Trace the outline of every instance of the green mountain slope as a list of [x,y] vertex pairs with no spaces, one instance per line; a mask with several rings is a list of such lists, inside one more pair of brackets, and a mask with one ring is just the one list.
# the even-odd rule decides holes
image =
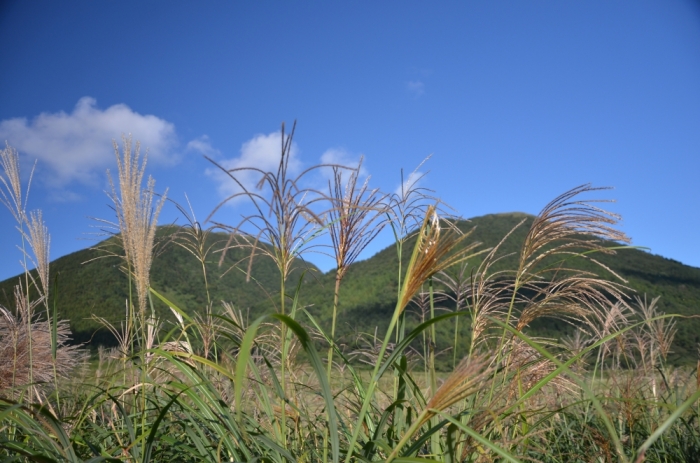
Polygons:
[[[595,258],[627,281],[627,286],[632,290],[629,295],[651,298],[661,296],[657,306],[663,312],[684,315],[700,315],[700,269],[684,265],[679,262],[648,253],[638,249],[629,248],[617,251],[613,254],[597,254]],[[394,308],[398,286],[397,268],[399,260],[394,246],[385,249],[369,259],[355,264],[350,268],[341,288],[341,310],[339,332],[349,337],[358,331],[373,331],[375,325],[386,326]],[[497,245],[509,231],[521,221],[526,220],[501,246],[499,255],[506,256],[494,266],[494,270],[517,268],[518,254],[534,217],[519,213],[485,215],[459,224],[460,230],[474,229],[468,242],[479,241],[487,248]],[[700,317],[688,319],[679,319],[676,325],[678,329],[670,359],[676,362],[695,362],[700,342]],[[312,305],[312,311],[329,325],[333,288],[333,272],[327,272],[309,290],[304,302]],[[536,323],[532,328],[536,334],[556,337],[571,327],[556,319]],[[594,272],[610,280],[619,281],[612,273],[604,271],[597,265],[582,259],[575,259],[570,265],[575,268]],[[404,262],[407,262],[414,242],[410,241],[404,248]],[[477,268],[482,260],[482,255],[468,260],[471,268]],[[443,336],[451,337],[448,326],[443,326]],[[619,245],[611,242],[610,247]]]
[[[129,288],[128,280],[120,269],[121,259],[114,257],[97,258],[101,252],[89,249],[62,257],[51,264],[51,277],[58,276],[57,304],[62,317],[69,320],[77,341],[110,342],[110,338],[91,317],[93,313],[116,323],[123,319]],[[356,334],[385,328],[394,308],[398,286],[398,256],[394,246],[390,246],[370,258],[351,266],[341,288],[341,303],[338,332],[349,343],[356,342]],[[623,249],[611,255],[601,254],[595,258],[627,280],[632,292],[649,298],[660,296],[659,307],[664,312],[685,315],[700,315],[700,269],[636,249]],[[219,254],[212,252],[206,265],[211,298],[216,309],[222,300],[231,302],[250,317],[275,310],[279,296],[279,274],[273,262],[268,258],[256,257],[251,268],[252,279],[246,282],[247,252],[241,249],[228,252],[223,266],[218,266]],[[204,310],[207,300],[201,265],[190,253],[170,241],[154,259],[151,281],[152,286],[180,307],[191,313]],[[468,242],[479,241],[486,247],[495,246],[519,221],[526,220],[502,245],[500,255],[506,256],[496,264],[495,269],[514,269],[517,265],[518,254],[533,217],[518,213],[481,216],[459,224],[462,230],[475,228]],[[300,277],[302,269],[308,270],[299,300],[326,326],[330,325],[335,272],[322,273],[312,265],[299,261],[288,285],[292,290]],[[671,360],[689,362],[695,359],[700,338],[700,318],[679,319]],[[537,333],[555,336],[570,328],[564,322],[553,320],[539,323],[532,327]],[[18,281],[15,277],[0,283],[0,306],[13,307],[12,288]],[[578,258],[573,266],[601,273],[600,267]],[[220,249],[226,237],[222,234],[211,234],[208,244]],[[444,324],[438,328],[440,338],[451,339],[451,326]],[[166,319],[171,316],[164,304],[156,303],[158,314]],[[404,247],[404,261],[408,260],[414,242],[410,241]],[[469,260],[470,267],[475,268],[481,263],[481,256]],[[172,233],[172,228],[164,228],[160,234]],[[224,271],[237,263],[237,267],[221,275]],[[614,279],[613,275],[609,273],[603,277]]]
[[[99,316],[118,326],[125,316],[126,302],[129,296],[129,280],[121,269],[123,262],[120,257],[105,257],[106,253],[100,250],[86,249],[58,258],[50,264],[50,278],[59,285],[54,293],[60,316],[69,320],[76,342],[111,343],[112,337],[93,319],[93,315]],[[250,254],[241,248],[227,251],[224,262],[219,266],[220,253],[209,253],[206,265],[210,298],[216,307],[220,306],[220,301],[230,301],[245,314],[250,311],[251,316],[274,310],[279,300],[279,274],[275,265],[270,259],[254,258],[249,282],[245,273],[249,260],[245,257]],[[160,242],[153,262],[151,276],[151,286],[179,307],[191,314],[204,311],[207,304],[207,292],[200,262],[184,248],[175,244],[172,238],[173,227],[163,227],[159,230]],[[13,288],[18,282],[19,276],[0,282],[0,306],[13,307]],[[214,250],[222,248],[226,242],[226,235],[213,233],[208,237],[207,246],[213,246]],[[157,314],[160,318],[173,319],[170,310],[158,300],[153,298]],[[312,265],[298,260],[294,268],[320,272]],[[108,240],[95,246],[102,248],[111,246]],[[298,279],[299,272],[295,270],[292,274],[292,279]]]

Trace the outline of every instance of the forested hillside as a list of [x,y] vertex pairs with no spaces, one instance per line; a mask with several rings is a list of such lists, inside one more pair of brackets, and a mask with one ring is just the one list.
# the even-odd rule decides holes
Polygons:
[[[210,298],[214,311],[219,310],[221,301],[228,301],[250,318],[276,310],[279,298],[279,274],[273,262],[260,254],[254,258],[248,279],[249,249],[229,249],[220,267],[220,250],[226,243],[227,235],[213,233],[208,236],[205,248],[210,249],[206,259],[207,284],[206,288],[201,263],[188,250],[177,244],[184,239],[172,226],[160,229],[160,241],[152,269],[151,286],[189,313],[203,312]],[[119,257],[105,257],[105,252],[98,249],[86,249],[55,260],[51,265],[51,277],[56,286],[56,302],[61,317],[68,319],[78,342],[109,343],[110,337],[91,316],[96,315],[118,325],[124,316],[129,284]],[[700,315],[700,270],[638,249],[627,248],[589,256],[613,271],[609,272],[590,260],[573,256],[566,266],[601,274],[630,288],[629,295],[651,298],[660,296],[658,306],[661,311],[687,316]],[[340,296],[339,335],[349,344],[357,343],[357,337],[363,333],[373,333],[376,326],[385,327],[394,308],[398,286],[398,258],[395,246],[390,246],[370,258],[352,265],[342,283]],[[519,222],[524,221],[500,246],[498,254],[504,257],[492,267],[492,271],[517,269],[519,252],[533,218],[521,213],[487,215],[458,223],[463,232],[474,229],[465,243],[480,242],[480,248],[490,248],[499,243]],[[335,275],[332,270],[324,274],[311,264],[299,261],[287,287],[287,293],[293,292],[303,269],[307,271],[300,302],[325,326],[329,326]],[[700,318],[682,318],[677,321],[677,332],[670,360],[684,363],[695,361],[700,340]],[[544,320],[531,327],[536,333],[556,338],[571,328],[560,320]],[[18,276],[0,283],[0,304],[12,308],[12,290]],[[155,299],[157,314],[165,320],[172,318],[166,306]],[[482,254],[469,260],[467,273],[476,272],[483,258]],[[438,336],[446,341],[452,335],[448,324],[440,324]],[[419,307],[414,304],[411,323],[415,324],[421,317]],[[413,243],[410,239],[404,246],[404,264],[409,257]],[[437,299],[437,305],[451,311],[450,302]],[[109,249],[107,241],[96,247]],[[436,280],[435,290],[445,289]],[[609,242],[609,247],[619,247],[618,243]],[[616,278],[613,272],[626,281]]]

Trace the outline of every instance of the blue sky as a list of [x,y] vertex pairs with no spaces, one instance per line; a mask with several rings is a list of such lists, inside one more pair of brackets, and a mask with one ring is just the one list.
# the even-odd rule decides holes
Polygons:
[[[228,189],[201,154],[208,154],[226,165],[270,165],[281,122],[298,120],[294,155],[299,169],[326,159],[355,160],[363,154],[371,184],[390,192],[399,185],[400,169],[410,172],[429,154],[434,155],[420,170],[428,173],[420,185],[430,188],[465,217],[512,211],[535,213],[558,194],[583,183],[616,188],[599,196],[618,200],[608,207],[623,216],[622,230],[653,252],[700,268],[700,160],[700,5],[692,1],[373,2],[152,2],[112,1],[4,1],[0,7],[0,138],[20,150],[25,174],[33,159],[39,159],[28,207],[42,209],[52,237],[52,259],[90,245],[95,217],[111,219],[105,169],[116,169],[111,142],[127,132],[150,149],[148,170],[156,179],[156,189],[182,203],[187,192],[199,219],[207,216]],[[8,211],[0,210],[0,279],[20,272],[19,236]],[[220,221],[235,223],[246,206],[233,204],[216,216]],[[161,222],[181,221],[173,207],[165,207]],[[386,235],[368,253],[391,242]],[[314,260],[325,269],[333,266],[329,260]]]

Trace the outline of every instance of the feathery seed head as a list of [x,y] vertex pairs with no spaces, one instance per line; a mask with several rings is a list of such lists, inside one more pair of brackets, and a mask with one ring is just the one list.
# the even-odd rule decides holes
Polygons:
[[328,227],[336,260],[337,278],[342,279],[348,267],[384,227],[385,222],[376,222],[386,210],[386,206],[382,204],[387,195],[381,195],[377,189],[368,191],[368,178],[359,188],[357,184],[362,162],[361,158],[359,165],[351,171],[346,184],[343,186],[342,166],[332,166],[333,172],[333,181],[329,183],[329,198],[333,207],[328,211],[329,219]]
[[422,285],[426,281],[435,274],[484,251],[471,253],[480,243],[472,243],[457,250],[460,244],[470,235],[471,231],[463,234],[454,226],[449,226],[443,231],[435,206],[429,206],[424,218],[423,223],[417,233],[417,239],[411,259],[408,265],[402,289],[400,294],[399,309],[402,311]]
[[131,137],[122,136],[123,150],[121,154],[118,145],[114,140],[114,147],[118,170],[118,188],[107,171],[111,188],[111,199],[113,200],[126,261],[130,271],[133,274],[139,303],[139,311],[142,315],[146,311],[147,294],[150,283],[150,271],[153,255],[153,250],[158,217],[166,198],[167,190],[155,205],[153,204],[155,180],[149,177],[145,188],[141,188],[146,165],[146,156],[140,163],[140,144],[137,142],[133,150]]
[[6,147],[0,151],[0,166],[5,175],[0,175],[0,182],[2,182],[4,189],[0,189],[0,200],[10,211],[18,223],[23,222],[24,212],[24,207],[22,195],[20,175],[19,156],[17,150],[12,147],[6,141]]
[[[488,380],[493,373],[493,368],[488,366],[486,359],[478,356],[472,357],[465,357],[435,393],[433,397],[426,403],[425,410],[438,410],[442,411],[480,390],[486,385]],[[436,412],[428,411],[422,421],[426,422],[432,417]]]
[[26,385],[31,381],[38,383],[52,383],[55,375],[66,378],[70,373],[85,357],[78,346],[69,346],[70,330],[67,322],[59,321],[56,327],[56,356],[54,360],[52,341],[52,328],[47,320],[37,321],[30,316],[41,300],[31,301],[27,299],[26,291],[19,285],[14,288],[15,304],[14,312],[0,306],[0,391]]
[[28,242],[34,254],[34,263],[36,267],[42,292],[46,303],[48,303],[49,283],[49,268],[50,260],[49,256],[50,246],[50,237],[48,229],[44,223],[41,210],[37,210],[29,213],[26,221],[28,232]]
[[[296,122],[287,136],[283,125],[281,131],[281,155],[277,171],[266,171],[253,167],[246,167],[227,169],[208,157],[207,159],[226,173],[237,186],[240,191],[223,200],[211,213],[207,221],[225,204],[239,197],[247,197],[256,212],[244,217],[236,227],[219,222],[214,222],[217,227],[228,231],[231,235],[229,242],[222,251],[220,265],[223,261],[227,250],[233,248],[247,248],[251,250],[250,260],[257,253],[272,259],[279,269],[282,279],[286,280],[290,273],[295,259],[308,249],[308,243],[324,222],[312,209],[313,203],[323,200],[323,195],[313,190],[301,187],[302,179],[311,171],[322,166],[314,166],[305,170],[295,177],[290,176],[289,167],[292,150],[292,141],[295,130]],[[258,191],[251,191],[239,178],[240,174],[246,173],[262,175],[257,187]],[[271,246],[259,246],[260,240],[268,242]]]

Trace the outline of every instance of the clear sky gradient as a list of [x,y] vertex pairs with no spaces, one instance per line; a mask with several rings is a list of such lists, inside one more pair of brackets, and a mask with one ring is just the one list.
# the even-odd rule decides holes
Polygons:
[[[229,166],[274,166],[281,122],[298,122],[294,153],[298,170],[326,159],[353,162],[362,154],[373,185],[392,192],[399,184],[401,168],[410,173],[429,153],[434,155],[420,170],[428,173],[421,185],[432,189],[464,217],[511,211],[535,213],[558,194],[583,183],[616,188],[599,196],[618,200],[608,207],[624,217],[620,228],[632,237],[634,244],[698,268],[700,262],[700,4],[692,1],[592,1],[325,2],[7,1],[0,2],[0,138],[20,150],[25,174],[38,158],[29,207],[42,209],[52,237],[52,258],[89,246],[95,217],[111,219],[105,169],[116,170],[111,141],[128,132],[150,149],[148,170],[156,179],[156,189],[183,203],[187,192],[199,219],[205,218],[230,188],[201,155],[206,154]],[[19,236],[6,209],[0,210],[0,280],[20,272]],[[245,210],[244,204],[234,204],[218,213],[217,220],[234,223]],[[174,207],[167,206],[160,222],[181,221]],[[334,265],[328,260],[312,259],[325,270]],[[391,242],[386,235],[367,254]]]

